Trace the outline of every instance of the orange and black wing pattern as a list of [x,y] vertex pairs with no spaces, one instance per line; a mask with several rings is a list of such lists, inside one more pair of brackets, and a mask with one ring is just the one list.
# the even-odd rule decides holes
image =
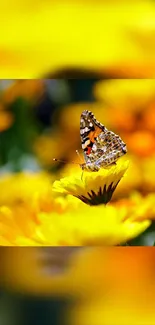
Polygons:
[[90,153],[91,155],[93,145],[95,144],[97,138],[100,134],[104,132],[105,128],[102,124],[97,121],[94,115],[91,111],[87,111],[87,110],[81,114],[80,127],[80,132],[82,145],[82,149],[84,150],[85,155],[89,157]]

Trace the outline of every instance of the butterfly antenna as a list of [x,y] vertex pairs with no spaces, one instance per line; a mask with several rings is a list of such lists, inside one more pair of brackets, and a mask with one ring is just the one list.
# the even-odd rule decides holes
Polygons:
[[61,160],[54,158],[53,157],[53,161],[58,162],[60,162],[66,164],[74,164],[78,165],[80,164],[72,161],[70,162],[62,160]]

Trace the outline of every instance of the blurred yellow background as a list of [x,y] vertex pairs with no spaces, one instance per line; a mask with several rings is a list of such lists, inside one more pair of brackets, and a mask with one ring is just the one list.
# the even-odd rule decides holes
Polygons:
[[51,325],[64,324],[75,324],[79,325],[92,324],[127,325],[132,323],[135,325],[146,324],[153,325],[155,320],[154,309],[154,287],[155,283],[154,272],[154,249],[148,248],[136,248],[132,249],[128,247],[122,248],[83,248],[77,249],[76,247],[68,248],[59,248],[1,248],[0,253],[2,263],[1,268],[1,302],[0,319],[6,322],[6,324],[32,324],[35,322],[40,325],[43,324]]
[[61,0],[57,1],[27,1],[11,0],[6,3],[1,2],[0,9],[0,27],[3,32],[1,36],[0,45],[0,78],[43,78],[48,75],[53,74],[66,69],[86,69],[89,71],[95,71],[102,75],[106,73],[116,77],[155,77],[154,51],[155,21],[155,4],[153,0],[124,1],[120,0],[107,2],[103,0],[94,1],[90,0],[84,2],[80,1]]

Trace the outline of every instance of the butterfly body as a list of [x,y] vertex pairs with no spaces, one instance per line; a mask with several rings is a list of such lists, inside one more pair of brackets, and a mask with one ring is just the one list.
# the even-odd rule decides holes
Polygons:
[[85,110],[81,115],[80,126],[80,132],[83,152],[84,152],[85,163],[80,165],[82,170],[93,171],[98,171],[101,167],[106,168],[111,165],[116,164],[116,161],[122,156],[127,153],[126,145],[119,136],[114,133],[115,132],[110,131],[103,125],[98,121],[96,119],[93,113],[89,111]]

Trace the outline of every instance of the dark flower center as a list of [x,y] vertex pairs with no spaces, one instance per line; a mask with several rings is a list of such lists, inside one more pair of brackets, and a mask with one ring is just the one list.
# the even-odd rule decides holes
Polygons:
[[110,184],[108,188],[107,188],[105,184],[104,187],[100,187],[98,192],[96,194],[92,189],[91,192],[86,193],[88,194],[88,197],[87,197],[83,195],[75,196],[85,203],[91,206],[97,206],[95,205],[105,204],[105,205],[110,201],[115,190],[120,181],[120,180],[116,183],[118,184],[113,185],[113,183]]

